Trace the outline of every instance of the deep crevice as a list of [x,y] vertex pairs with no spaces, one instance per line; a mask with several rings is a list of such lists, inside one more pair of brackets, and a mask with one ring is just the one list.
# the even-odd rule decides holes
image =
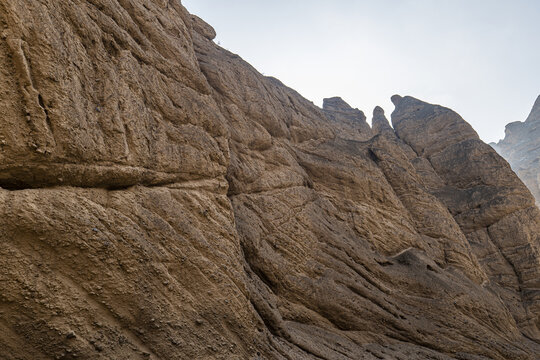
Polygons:
[[43,98],[41,94],[38,94],[38,101],[40,106],[43,110],[45,114],[47,127],[52,134],[52,125],[48,110],[44,103]]
[[12,191],[16,191],[29,189],[33,189],[36,188],[27,183],[22,181],[15,181],[17,180],[11,181],[7,180],[5,181],[0,181],[0,188],[6,190]]
[[67,187],[87,189],[103,189],[109,191],[116,191],[127,190],[134,186],[141,186],[149,188],[156,187],[166,187],[169,185],[175,184],[177,182],[157,183],[136,182],[123,184],[73,184],[68,182],[64,183],[50,183],[46,182],[39,184],[31,184],[27,182],[13,179],[9,179],[5,180],[0,180],[0,189],[12,191],[32,190],[47,189],[51,189],[63,187]]
[[369,158],[377,164],[381,161],[380,160],[379,158],[371,148],[369,149],[368,150],[368,154]]

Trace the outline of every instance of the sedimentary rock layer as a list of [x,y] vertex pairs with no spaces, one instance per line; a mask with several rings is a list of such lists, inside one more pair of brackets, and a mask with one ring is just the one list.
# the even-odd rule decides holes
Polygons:
[[337,98],[327,99],[322,110],[273,78],[263,76],[238,56],[215,45],[213,28],[188,12],[178,1],[140,0],[41,1],[1,0],[0,5],[0,261],[0,359],[487,359],[534,359],[540,350],[539,215],[532,196],[503,159],[479,139],[473,129],[453,111],[409,97],[394,97],[393,129],[379,107],[374,112],[373,129],[367,125],[364,114]]

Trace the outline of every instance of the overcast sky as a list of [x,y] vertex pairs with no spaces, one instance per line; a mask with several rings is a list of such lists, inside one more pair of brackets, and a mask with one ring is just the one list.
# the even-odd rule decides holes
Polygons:
[[319,106],[325,97],[341,96],[352,106],[364,111],[369,121],[375,105],[381,105],[389,116],[393,109],[390,98],[393,94],[408,95],[452,108],[472,124],[484,141],[495,141],[503,137],[505,124],[525,120],[536,98],[540,93],[540,0],[255,0],[182,0],[187,9],[210,23],[218,33],[216,40],[223,47],[238,54],[264,74],[276,77]]

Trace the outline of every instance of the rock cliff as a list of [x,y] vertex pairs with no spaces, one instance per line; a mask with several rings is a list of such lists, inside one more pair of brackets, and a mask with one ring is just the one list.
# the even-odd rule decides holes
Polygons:
[[530,193],[507,164],[460,116],[447,108],[395,95],[391,126],[380,107],[374,110],[373,128],[368,127],[364,114],[337,98],[326,99],[322,110],[276,79],[263,76],[243,60],[213,43],[214,29],[186,11],[179,1],[157,0],[22,1],[0,0],[0,285],[0,359],[535,359],[540,350],[540,214]]
[[524,122],[513,122],[507,125],[505,131],[505,138],[496,143],[491,144],[504,158],[508,160],[513,169],[527,186],[534,196],[538,205],[540,198],[540,99],[540,95],[536,100],[529,116]]

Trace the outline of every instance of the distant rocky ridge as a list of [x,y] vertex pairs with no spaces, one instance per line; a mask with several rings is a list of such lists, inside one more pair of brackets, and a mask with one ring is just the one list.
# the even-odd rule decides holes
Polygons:
[[144,0],[35,1],[0,1],[0,359],[389,359],[536,360],[540,350],[540,214],[532,196],[504,159],[479,139],[475,131],[454,111],[407,96],[393,96],[392,127],[381,108],[375,108],[371,129],[363,113],[338,98],[326,99],[322,110],[276,79],[263,76],[241,58],[214,44],[215,30],[176,1]]
[[524,122],[517,121],[507,124],[505,131],[505,138],[496,143],[490,144],[509,162],[513,169],[527,186],[535,197],[538,205],[540,201],[540,96],[538,96],[528,117]]

